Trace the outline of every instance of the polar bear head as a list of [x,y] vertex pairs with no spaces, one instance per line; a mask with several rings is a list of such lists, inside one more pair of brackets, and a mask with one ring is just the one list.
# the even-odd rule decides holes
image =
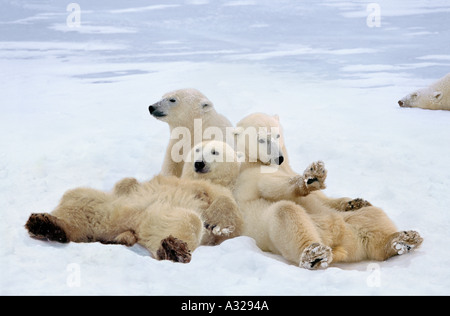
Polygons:
[[405,96],[405,97],[398,101],[399,106],[404,107],[410,107],[430,109],[438,109],[443,96],[443,92],[436,90],[432,90],[428,88],[423,88],[425,89],[420,89],[416,91]]
[[397,102],[402,107],[410,107],[427,109],[436,110],[450,110],[450,72],[443,77],[434,82],[427,87],[418,90],[409,94]]
[[237,151],[245,153],[245,161],[252,162],[259,162],[265,165],[281,165],[285,159],[284,142],[278,117],[277,115],[273,116],[261,113],[255,113],[247,116],[237,123],[237,126],[234,131],[235,139],[235,143]]
[[213,103],[199,91],[195,89],[181,89],[164,94],[161,100],[149,106],[149,111],[152,116],[162,121],[166,122],[171,126],[187,126],[183,123],[193,122],[195,118],[200,118],[210,112],[215,112]]
[[204,141],[193,147],[185,161],[181,177],[195,179],[208,179],[215,183],[229,186],[235,182],[239,174],[240,166],[240,160],[239,156],[230,145],[221,141],[211,140],[213,141]]

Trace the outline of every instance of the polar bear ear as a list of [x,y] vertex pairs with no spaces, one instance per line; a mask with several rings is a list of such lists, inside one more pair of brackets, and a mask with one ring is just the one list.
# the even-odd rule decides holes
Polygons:
[[213,109],[213,104],[208,100],[202,100],[200,103],[201,110],[204,112],[207,112]]
[[276,114],[272,117],[275,118],[279,123],[279,116],[280,115]]
[[233,129],[232,132],[233,135],[236,136],[241,135],[244,130],[244,128],[242,127],[237,127]]
[[442,94],[441,91],[435,91],[433,95],[436,100],[440,100],[442,98]]

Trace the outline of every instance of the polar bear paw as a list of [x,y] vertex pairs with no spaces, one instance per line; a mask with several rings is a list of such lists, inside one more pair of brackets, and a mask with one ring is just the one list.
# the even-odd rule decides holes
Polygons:
[[365,200],[360,198],[356,198],[345,203],[344,207],[344,211],[354,211],[364,207],[371,206],[373,205],[369,202]]
[[329,247],[318,243],[314,243],[304,249],[300,259],[300,267],[308,269],[316,269],[320,267],[325,268],[332,262],[332,249]]
[[35,238],[42,239],[47,239],[51,241],[55,241],[63,243],[66,243],[70,241],[69,238],[64,230],[58,223],[59,220],[54,216],[50,214],[46,213],[34,213],[30,215],[30,216],[25,226],[31,236]]
[[418,247],[423,243],[423,239],[418,232],[410,230],[411,231],[404,231],[396,233],[396,236],[393,237],[391,241],[391,246],[394,251],[399,255],[405,254]]
[[170,236],[162,240],[160,248],[157,251],[156,256],[158,260],[169,260],[174,262],[189,263],[191,259],[191,254],[188,248],[187,243],[170,235]]
[[310,191],[314,190],[325,189],[325,180],[327,175],[327,171],[323,162],[322,161],[318,161],[313,163],[304,170],[303,177],[305,184],[305,185]]
[[217,236],[227,236],[234,232],[235,228],[236,227],[232,226],[221,227],[217,225],[211,225],[207,223],[205,223],[204,226],[207,230],[211,231],[212,233],[213,234]]

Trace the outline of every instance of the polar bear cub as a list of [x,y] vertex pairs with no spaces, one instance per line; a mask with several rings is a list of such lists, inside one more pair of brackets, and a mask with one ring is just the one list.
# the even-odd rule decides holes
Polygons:
[[450,73],[445,76],[432,84],[429,87],[423,88],[409,94],[400,100],[398,102],[399,106],[404,107],[412,107],[435,110],[450,110]]
[[223,141],[232,140],[231,129],[232,125],[230,121],[216,111],[212,102],[204,95],[199,91],[195,89],[180,89],[164,94],[161,100],[149,106],[149,111],[152,116],[161,121],[168,123],[170,130],[170,140],[167,147],[162,168],[161,174],[180,176],[182,172],[185,157],[192,147],[205,139],[213,139]]
[[189,262],[193,251],[201,244],[217,244],[228,238],[240,235],[242,228],[242,216],[232,195],[231,190],[239,173],[240,164],[233,149],[228,145],[219,141],[202,142],[194,147],[186,160],[181,177],[159,175],[147,182],[139,183],[135,178],[126,178],[118,182],[112,192],[108,193],[89,188],[80,188],[67,191],[56,208],[50,214],[44,213],[31,214],[25,226],[32,237],[61,242],[95,242],[124,244],[128,246],[138,243],[147,248],[156,259],[167,259],[178,262]]

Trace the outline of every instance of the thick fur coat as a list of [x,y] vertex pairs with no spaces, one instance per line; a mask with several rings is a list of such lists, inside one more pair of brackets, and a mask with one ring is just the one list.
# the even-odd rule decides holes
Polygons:
[[[261,249],[280,254],[288,260],[305,268],[311,269],[328,266],[332,262],[352,262],[364,260],[385,260],[395,255],[405,253],[419,246],[423,240],[416,231],[399,231],[383,210],[362,199],[339,198],[333,199],[327,197],[319,190],[325,188],[326,170],[322,162],[313,163],[301,174],[294,173],[289,165],[281,127],[277,116],[273,117],[260,113],[256,113],[248,116],[236,124],[236,143],[243,142],[242,133],[249,128],[262,128],[255,139],[246,139],[263,144],[278,143],[269,146],[279,148],[275,156],[268,160],[265,153],[263,161],[250,162],[249,154],[246,150],[246,159],[241,166],[241,172],[236,183],[234,195],[244,217],[244,227],[243,234],[254,238]],[[278,165],[275,161],[282,162]],[[258,149],[258,153],[264,152]]]
[[232,125],[230,121],[216,111],[212,102],[198,90],[194,89],[180,89],[165,94],[161,100],[149,106],[149,111],[152,116],[168,124],[170,129],[170,139],[166,151],[162,167],[161,174],[168,175],[181,176],[184,164],[184,159],[192,147],[204,139],[213,139],[226,142],[228,132],[228,139],[232,139],[231,132]]
[[[193,251],[201,244],[217,244],[226,239],[239,235],[242,230],[242,218],[231,192],[239,172],[239,163],[232,148],[223,142],[209,141],[197,145],[190,153],[191,158],[185,164],[181,178],[173,176],[156,176],[148,182],[140,183],[135,178],[125,178],[115,185],[113,192],[104,192],[90,188],[79,188],[67,191],[56,208],[50,213],[36,213],[31,215],[25,225],[31,236],[61,242],[95,242],[124,244],[128,246],[138,243],[147,248],[155,258],[184,262],[189,262]],[[227,162],[216,162],[218,157]]]

